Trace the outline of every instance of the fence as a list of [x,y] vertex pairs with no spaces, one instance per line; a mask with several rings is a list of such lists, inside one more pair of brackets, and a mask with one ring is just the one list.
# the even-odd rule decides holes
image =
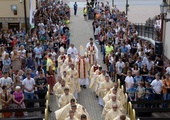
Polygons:
[[145,24],[139,23],[137,24],[133,24],[135,25],[135,29],[138,31],[138,35],[141,37],[142,37],[154,40],[158,40],[160,36],[160,30],[159,29],[155,29],[154,25],[152,24]]

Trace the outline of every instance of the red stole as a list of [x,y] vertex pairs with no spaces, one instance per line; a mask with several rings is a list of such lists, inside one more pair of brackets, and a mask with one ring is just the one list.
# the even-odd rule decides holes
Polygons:
[[94,73],[99,67],[98,66],[94,66]]
[[66,58],[65,55],[62,55],[61,58],[63,60],[67,59]]
[[[91,52],[95,50],[94,46],[91,46],[89,46],[88,49],[90,51],[90,55],[88,55],[89,57],[89,63],[92,64],[94,63],[92,63],[93,61],[91,61],[91,54],[93,58],[94,61],[94,55],[93,56]],[[91,48],[91,47],[92,47],[92,51]]]
[[[84,78],[86,78],[86,66],[84,58],[83,59],[83,64],[84,74]],[[80,69],[81,71],[80,67],[81,63],[81,58],[79,58],[78,66],[79,64],[78,69],[79,77],[80,79],[80,71],[81,73]]]

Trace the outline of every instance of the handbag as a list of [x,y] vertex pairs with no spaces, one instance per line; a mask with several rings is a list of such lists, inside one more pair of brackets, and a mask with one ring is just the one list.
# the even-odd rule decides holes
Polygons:
[[[3,113],[3,118],[10,118],[12,116],[12,112],[7,112]],[[9,109],[9,107],[2,107],[5,109]]]
[[[23,117],[24,115],[24,113],[22,112],[15,112],[14,116],[17,117]],[[21,106],[17,105],[14,107],[17,109],[21,108]]]

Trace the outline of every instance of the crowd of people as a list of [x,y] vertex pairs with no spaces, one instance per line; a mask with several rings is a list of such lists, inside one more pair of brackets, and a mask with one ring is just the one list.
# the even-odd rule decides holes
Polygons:
[[[105,5],[99,3],[100,13],[97,13],[95,18],[92,24],[93,28],[95,41],[101,46],[100,50],[103,55],[103,63],[105,63],[107,67],[107,70],[113,82],[120,78],[121,84],[125,86],[125,90],[128,94],[129,101],[146,100],[170,100],[169,93],[170,87],[170,80],[169,67],[165,68],[164,63],[162,56],[156,53],[152,44],[147,41],[138,38],[138,33],[135,28],[135,27],[127,18],[124,12],[119,11],[119,10],[115,5],[109,9],[108,8],[107,4]],[[170,106],[167,104],[161,104],[157,105],[153,104],[148,105],[144,105],[141,107],[162,107],[164,108]],[[105,97],[102,97],[103,101]]]
[[[30,30],[27,34],[24,29],[17,30],[16,28],[12,29],[6,30],[2,28],[0,31],[0,69],[1,73],[0,84],[0,106],[2,109],[19,108],[23,108],[34,107],[34,104],[25,104],[23,100],[44,99],[46,95],[47,89],[47,85],[49,84],[51,89],[49,90],[52,95],[53,93],[53,86],[56,82],[56,75],[57,71],[56,69],[58,65],[57,58],[59,53],[59,49],[62,45],[64,48],[68,48],[70,39],[70,34],[68,25],[70,17],[70,9],[68,5],[61,2],[57,2],[53,1],[53,2],[44,1],[41,7],[37,9],[34,15],[34,28]],[[29,114],[26,112],[17,112],[9,113],[11,112],[6,112],[1,114],[1,118],[18,117],[28,116]],[[45,107],[45,103],[40,103],[39,106],[41,107]],[[50,108],[48,112],[51,112]],[[44,111],[41,112],[44,114]]]

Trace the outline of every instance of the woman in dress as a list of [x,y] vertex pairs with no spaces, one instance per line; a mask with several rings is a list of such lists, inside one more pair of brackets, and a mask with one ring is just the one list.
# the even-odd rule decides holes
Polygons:
[[5,72],[9,72],[11,67],[11,60],[8,53],[6,53],[6,54],[3,61],[2,62],[3,66],[2,70],[3,74]]
[[23,69],[25,69],[26,65],[26,50],[25,50],[23,45],[20,46],[19,54],[20,52],[21,64],[22,62],[21,67]]
[[[2,103],[2,109],[9,109],[9,107],[11,103],[12,98],[10,93],[7,89],[7,86],[3,85],[5,86],[2,86],[2,92],[0,94],[0,100]],[[3,113],[3,118],[10,118],[12,114],[11,112],[7,112]]]
[[5,52],[3,47],[0,47],[0,70],[2,70],[3,66],[3,61],[6,54],[6,50]]
[[14,50],[11,57],[12,63],[12,69],[15,74],[17,74],[17,73],[21,68],[21,61],[19,52],[16,50]]
[[52,66],[49,66],[49,68],[47,72],[47,75],[46,75],[48,83],[50,86],[50,94],[53,94],[53,86],[54,86],[56,82],[55,77],[55,72],[52,68]]
[[[15,105],[16,108],[25,108],[24,99],[24,95],[22,91],[20,86],[16,86],[15,88],[15,92],[13,94],[13,101]],[[15,112],[15,117],[24,117],[22,116],[27,115],[27,112],[22,113],[24,112]]]
[[22,83],[20,79],[20,76],[16,75],[14,81],[14,88],[18,86],[20,86],[21,88],[22,84]]
[[136,73],[140,71],[140,69],[136,63],[132,69],[132,76],[136,76]]

